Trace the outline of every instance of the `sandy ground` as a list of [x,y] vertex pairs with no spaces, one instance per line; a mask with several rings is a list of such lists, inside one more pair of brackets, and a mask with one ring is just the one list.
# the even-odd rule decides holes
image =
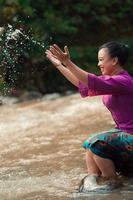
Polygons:
[[83,200],[87,199],[91,200],[94,199],[99,200],[103,199],[110,200],[115,198],[119,199],[128,200],[132,199],[132,195],[131,190],[128,195],[124,190],[109,194],[94,194],[80,195],[76,193],[76,188],[80,180],[86,173],[85,156],[85,152],[82,146],[83,141],[92,133],[104,131],[114,127],[114,123],[108,110],[103,106],[101,97],[93,97],[81,98],[79,93],[74,94],[63,97],[60,97],[54,100],[48,100],[44,99],[37,101],[1,106],[0,119],[0,137],[1,141],[0,146],[0,156],[1,160],[0,165],[0,200],[22,200],[20,199],[29,200],[40,200],[47,199],[52,200],[83,199]]

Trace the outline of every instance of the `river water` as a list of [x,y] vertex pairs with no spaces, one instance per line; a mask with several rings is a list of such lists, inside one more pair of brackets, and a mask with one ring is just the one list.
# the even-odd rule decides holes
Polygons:
[[36,101],[19,103],[20,104],[7,105],[1,106],[0,119],[0,196],[0,200],[45,200],[43,199],[52,200],[65,200],[69,199],[86,200],[111,200],[115,199],[120,200],[129,200],[133,199],[132,187],[133,188],[132,180],[128,181],[125,187],[115,191],[106,193],[99,193],[79,194],[76,190],[81,179],[86,173],[85,156],[85,152],[82,146],[83,141],[87,138],[89,134],[107,130],[114,127],[114,124],[108,111],[103,105],[100,97],[81,98],[79,94],[74,94],[52,100],[44,99]]

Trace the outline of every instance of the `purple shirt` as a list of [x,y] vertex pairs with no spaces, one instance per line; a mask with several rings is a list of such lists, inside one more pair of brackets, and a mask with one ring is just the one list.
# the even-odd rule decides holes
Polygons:
[[103,103],[111,113],[112,117],[116,124],[115,128],[118,128],[125,132],[133,134],[133,77],[130,76],[126,70],[122,70],[119,74],[111,76],[107,75],[102,75],[98,76],[94,75],[96,74],[88,73],[88,86],[85,86],[80,80],[79,83],[79,87],[78,89],[81,95],[81,97],[92,96],[103,95],[102,98]]

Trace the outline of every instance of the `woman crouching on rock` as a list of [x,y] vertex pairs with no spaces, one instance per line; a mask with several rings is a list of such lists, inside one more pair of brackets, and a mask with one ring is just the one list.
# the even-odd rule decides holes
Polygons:
[[98,76],[92,73],[87,72],[83,70],[77,66],[71,61],[68,49],[65,45],[63,52],[56,44],[50,46],[49,50],[46,51],[46,56],[65,77],[73,84],[78,87],[78,89],[82,97],[102,95],[102,99],[103,103],[107,108],[109,110],[116,125],[114,128],[106,131],[93,134],[84,142],[83,146],[86,150],[86,162],[88,173],[88,177],[92,177],[96,184],[97,182],[97,177],[102,177],[105,179],[116,180],[118,177],[118,173],[123,173],[133,172],[133,77],[129,74],[128,69],[125,68],[125,64],[128,59],[129,53],[129,49],[128,45],[113,41],[104,44],[99,48],[98,55],[98,66],[100,67],[102,75]]

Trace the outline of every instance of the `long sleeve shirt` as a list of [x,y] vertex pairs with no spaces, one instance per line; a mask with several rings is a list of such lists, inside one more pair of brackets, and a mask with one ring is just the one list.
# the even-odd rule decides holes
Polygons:
[[107,108],[109,110],[116,125],[115,128],[118,128],[128,133],[133,134],[133,77],[129,75],[127,71],[123,69],[119,74],[111,76],[107,75],[103,75],[97,76],[96,75],[92,73],[88,73],[88,86],[84,85],[80,80],[78,89],[80,93],[82,98],[89,96],[91,97],[94,96],[102,95],[102,99],[103,103]]

